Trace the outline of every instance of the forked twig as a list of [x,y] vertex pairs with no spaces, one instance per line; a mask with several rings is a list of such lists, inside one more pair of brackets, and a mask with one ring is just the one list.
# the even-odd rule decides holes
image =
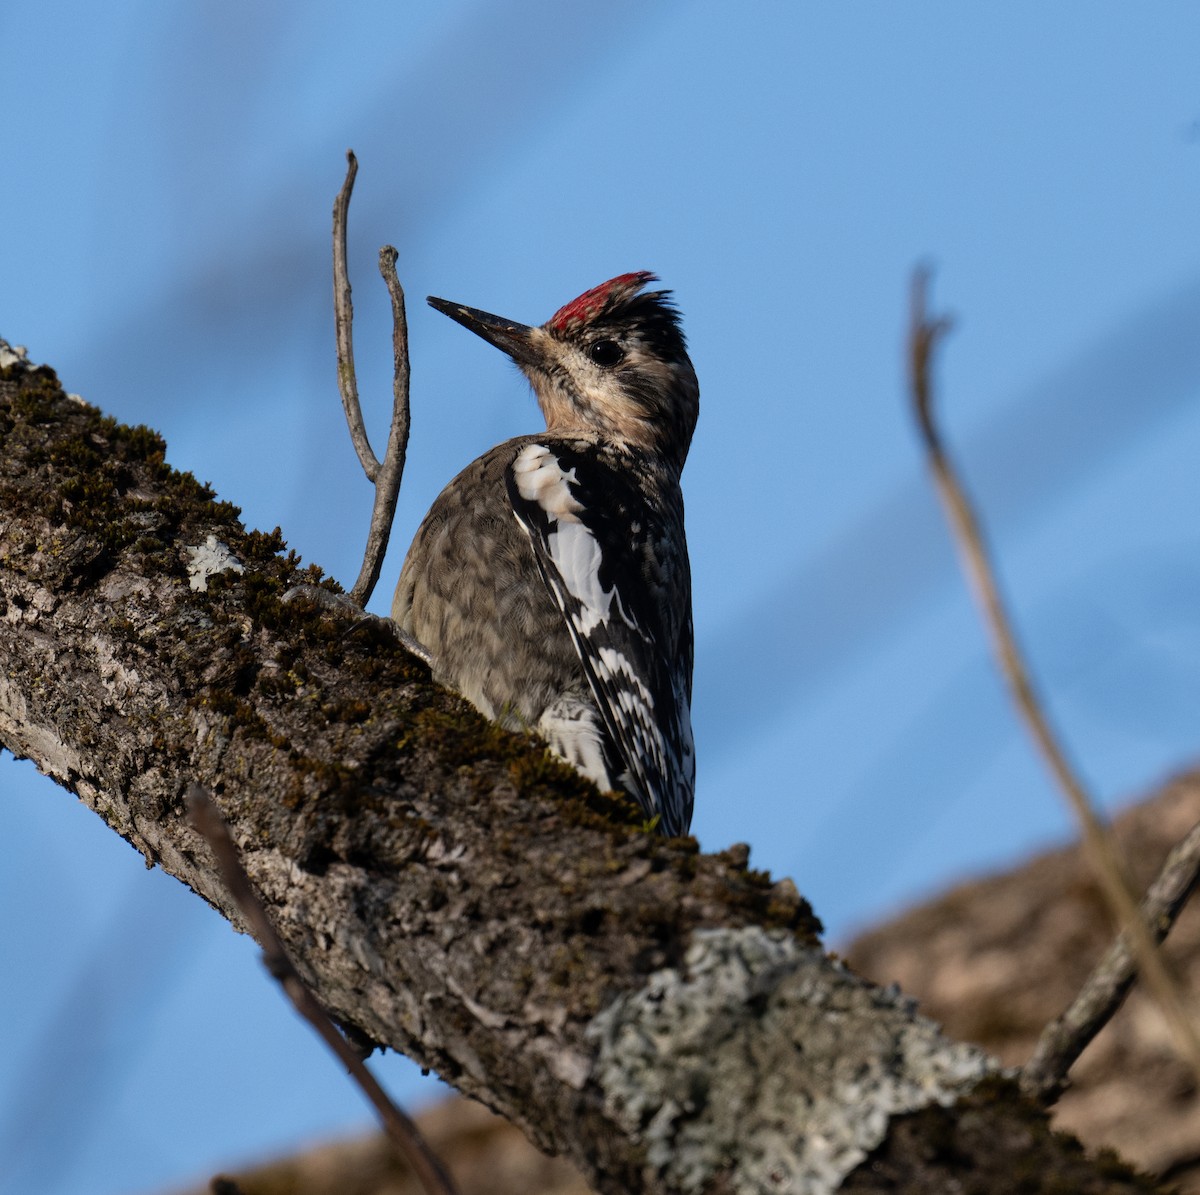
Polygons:
[[456,1195],[456,1188],[438,1158],[409,1117],[395,1105],[338,1029],[296,970],[251,883],[222,816],[205,788],[193,782],[187,792],[188,813],[194,826],[205,839],[215,855],[222,880],[262,948],[264,965],[279,983],[299,1014],[307,1020],[342,1062],[375,1109],[387,1133],[429,1195]]
[[410,421],[409,390],[410,375],[404,294],[395,269],[398,252],[389,245],[380,250],[379,267],[391,298],[393,319],[393,412],[384,459],[381,463],[372,450],[365,427],[358,394],[353,354],[351,285],[348,276],[346,244],[349,205],[357,170],[355,153],[347,151],[347,174],[333,207],[333,260],[335,325],[339,392],[354,448],[366,475],[376,491],[362,568],[349,596],[363,608],[377,583],[389,539],[404,468]]
[[1001,671],[1021,717],[1055,779],[1066,796],[1080,826],[1084,851],[1119,926],[1128,934],[1137,963],[1162,1010],[1180,1052],[1200,1080],[1200,1040],[1180,993],[1138,908],[1124,863],[1109,831],[1051,729],[1017,645],[1016,636],[1002,599],[981,526],[942,442],[934,417],[930,364],[935,347],[951,325],[947,318],[931,320],[926,312],[927,270],[917,269],[912,286],[909,355],[911,397],[936,488],[985,623]]
[[[1137,966],[1127,935],[1122,933],[1111,945],[1069,1007],[1045,1027],[1029,1060],[1021,1069],[1019,1080],[1023,1091],[1044,1103],[1051,1103],[1063,1089],[1065,1076],[1080,1054],[1121,1005],[1136,978]],[[1141,906],[1141,916],[1150,927],[1156,941],[1163,941],[1200,879],[1200,822],[1170,852],[1157,878],[1149,888]]]

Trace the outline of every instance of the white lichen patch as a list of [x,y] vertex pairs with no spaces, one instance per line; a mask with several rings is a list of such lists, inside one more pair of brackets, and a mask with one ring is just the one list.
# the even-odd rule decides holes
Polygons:
[[814,949],[802,947],[786,932],[752,928],[696,931],[682,968],[657,971],[640,991],[624,994],[593,1019],[587,1034],[600,1048],[592,1076],[603,1090],[607,1112],[629,1133],[645,1144],[648,1168],[682,1191],[701,1192],[721,1173],[729,1172],[736,1192],[820,1195],[837,1190],[846,1176],[884,1139],[891,1117],[935,1103],[951,1104],[999,1066],[979,1048],[950,1041],[897,990],[873,987]]
[[226,545],[222,543],[213,535],[209,535],[203,545],[190,546],[185,549],[191,558],[188,567],[189,585],[192,590],[203,592],[207,590],[209,577],[225,571],[244,572],[244,566]]
[[28,351],[25,346],[13,346],[0,337],[0,369],[5,369],[18,364],[24,368],[29,368]]

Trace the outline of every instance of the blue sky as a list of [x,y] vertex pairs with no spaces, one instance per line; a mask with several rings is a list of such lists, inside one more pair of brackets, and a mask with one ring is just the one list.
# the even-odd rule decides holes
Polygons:
[[[749,4],[362,3],[16,3],[3,8],[0,334],[56,366],[66,386],[124,420],[160,428],[173,463],[208,480],[257,527],[281,526],[291,546],[348,584],[356,576],[371,498],[342,427],[333,366],[328,217],[352,145],[362,164],[350,227],[360,387],[378,440],[390,405],[390,324],[375,253],[394,242],[408,295],[413,368],[413,430],[394,543],[373,608],[384,612],[409,537],[441,486],[479,451],[539,425],[526,385],[502,356],[423,304],[429,292],[534,323],[587,287],[625,270],[652,268],[677,295],[702,387],[702,417],[684,480],[695,588],[698,791],[694,829],[706,850],[749,841],[755,864],[794,877],[837,939],[914,898],[1064,835],[1068,821],[1001,694],[929,489],[904,402],[902,360],[908,278],[919,260],[936,265],[935,302],[958,317],[938,370],[946,425],[982,504],[1025,641],[1074,757],[1110,804],[1195,757],[1200,719],[1200,81],[1200,10],[1183,4]],[[0,1008],[9,1027],[0,1065],[0,1190],[65,1195],[148,1191],[370,1122],[357,1097],[261,973],[253,948],[172,879],[152,871],[69,796],[6,757],[0,764]],[[381,1075],[410,1101],[436,1090],[402,1059],[384,1058]]]

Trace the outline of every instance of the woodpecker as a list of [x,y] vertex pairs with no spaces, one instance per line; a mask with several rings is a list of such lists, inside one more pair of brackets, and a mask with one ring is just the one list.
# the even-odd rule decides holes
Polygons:
[[427,649],[436,679],[461,693],[485,715],[512,729],[535,729],[559,755],[605,790],[622,789],[670,837],[687,833],[692,817],[695,759],[690,713],[693,659],[691,591],[680,477],[697,420],[699,386],[670,293],[645,289],[656,276],[638,271],[615,277],[566,304],[541,326],[529,326],[431,296],[428,303],[506,353],[528,377],[547,430],[507,440],[471,463],[446,486],[419,527],[402,569],[391,610],[395,623]]

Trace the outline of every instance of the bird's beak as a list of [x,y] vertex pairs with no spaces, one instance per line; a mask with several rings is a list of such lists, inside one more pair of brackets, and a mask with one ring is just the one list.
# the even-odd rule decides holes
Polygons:
[[535,352],[532,340],[533,328],[483,311],[431,296],[427,300],[432,307],[464,326],[507,354],[519,365],[536,365],[541,357]]

